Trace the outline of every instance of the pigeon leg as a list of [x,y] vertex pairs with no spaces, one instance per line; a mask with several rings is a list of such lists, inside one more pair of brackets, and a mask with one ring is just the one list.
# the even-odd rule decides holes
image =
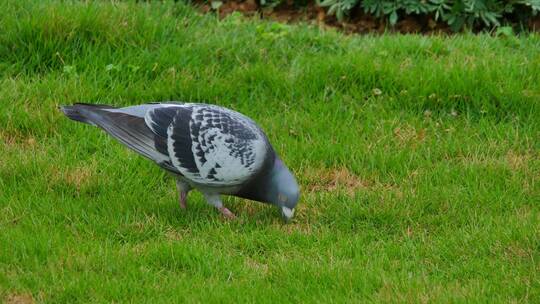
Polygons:
[[176,180],[176,183],[177,189],[179,193],[179,200],[180,208],[182,209],[186,209],[187,207],[187,196],[191,188],[188,184],[180,180]]
[[220,194],[211,194],[203,193],[208,203],[209,204],[217,208],[225,218],[229,219],[233,219],[236,217],[228,208],[224,207],[221,199],[219,195]]

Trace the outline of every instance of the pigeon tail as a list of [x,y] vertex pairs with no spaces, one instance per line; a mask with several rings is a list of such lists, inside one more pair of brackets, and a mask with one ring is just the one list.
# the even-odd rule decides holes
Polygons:
[[166,165],[169,161],[169,157],[156,150],[155,145],[155,134],[147,127],[143,118],[128,114],[116,111],[117,108],[105,105],[82,104],[78,103],[71,106],[62,106],[61,108],[67,117],[73,120],[85,123],[99,127],[112,136],[131,149],[154,161],[172,171],[172,167]]
[[114,107],[106,105],[90,104],[81,103],[77,103],[70,106],[65,105],[61,105],[60,108],[65,115],[72,120],[92,125],[96,126],[96,124],[90,120],[81,112],[81,108],[86,107],[100,109],[114,109]]

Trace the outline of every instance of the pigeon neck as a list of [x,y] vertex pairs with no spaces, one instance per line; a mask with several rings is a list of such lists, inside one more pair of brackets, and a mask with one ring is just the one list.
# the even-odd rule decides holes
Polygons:
[[261,202],[266,203],[270,203],[272,200],[272,193],[276,192],[274,191],[272,183],[272,178],[274,174],[276,166],[280,166],[278,162],[282,162],[274,154],[271,158],[270,156],[267,161],[263,164],[263,168],[261,169],[259,174],[249,183],[243,187],[236,195],[243,198]]

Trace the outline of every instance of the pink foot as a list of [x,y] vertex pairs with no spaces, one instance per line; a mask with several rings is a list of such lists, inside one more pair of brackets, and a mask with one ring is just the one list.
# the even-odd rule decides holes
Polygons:
[[223,216],[228,219],[235,219],[236,217],[230,210],[225,207],[224,207],[219,208],[219,209]]
[[180,194],[179,201],[181,210],[182,209],[186,209],[187,207],[187,193],[183,192],[181,192]]

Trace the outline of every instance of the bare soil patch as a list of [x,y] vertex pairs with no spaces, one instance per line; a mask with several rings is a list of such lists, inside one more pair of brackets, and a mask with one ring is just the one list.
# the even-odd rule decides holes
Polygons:
[[344,190],[348,195],[353,196],[357,190],[368,187],[368,183],[357,176],[344,167],[329,169],[325,168],[319,169],[309,169],[304,172],[303,176],[307,179],[307,183],[305,185],[307,192],[332,192],[340,190]]
[[7,304],[30,304],[35,303],[35,302],[31,294],[22,294],[12,293],[14,294],[10,294],[6,297],[5,302]]

